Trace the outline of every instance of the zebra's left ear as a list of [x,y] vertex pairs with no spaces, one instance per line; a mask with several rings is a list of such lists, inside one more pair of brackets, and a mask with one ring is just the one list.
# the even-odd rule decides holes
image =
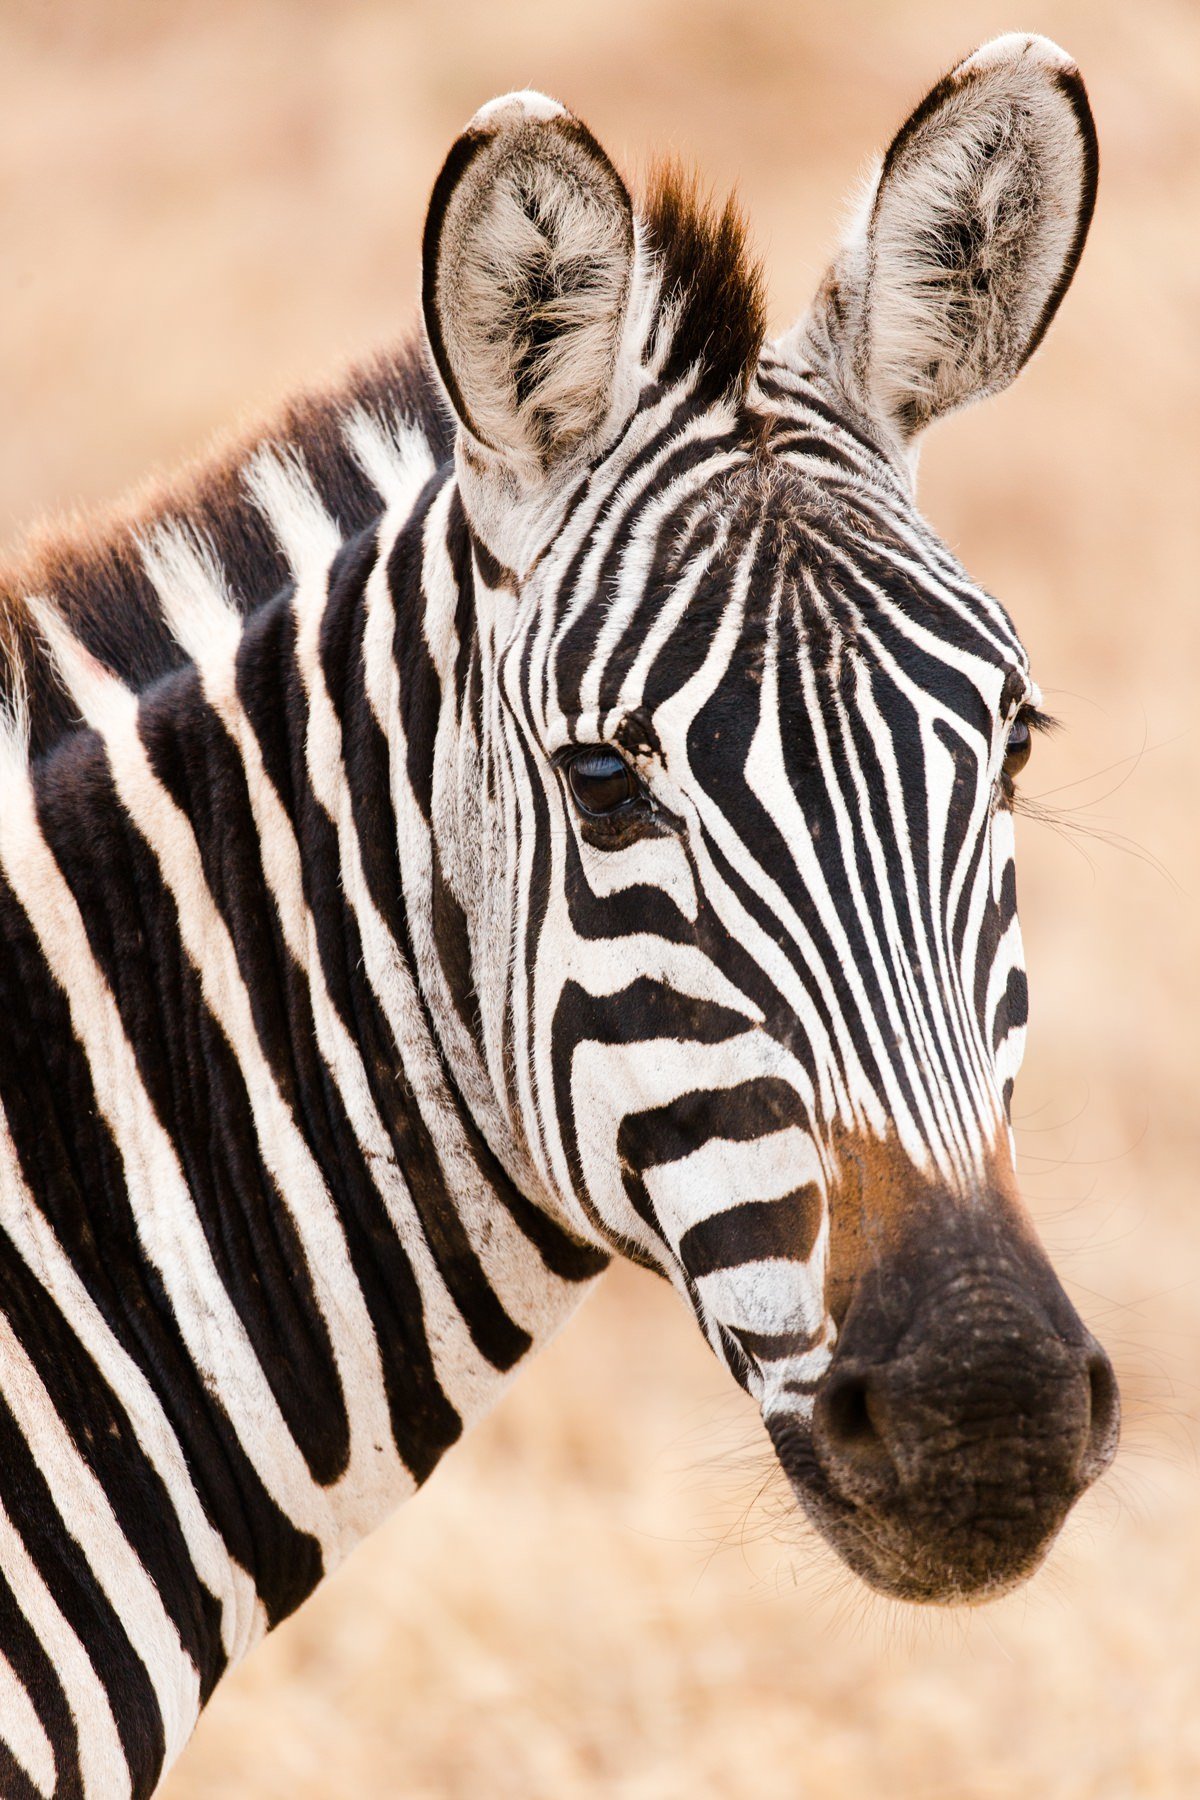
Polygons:
[[430,347],[456,415],[477,444],[500,459],[503,473],[527,488],[562,458],[594,441],[614,407],[618,356],[634,266],[634,224],[629,196],[616,170],[588,130],[559,104],[535,92],[505,95],[481,109],[452,148],[431,195],[423,243],[423,308]]
[[1068,55],[1043,37],[1014,33],[992,40],[952,70],[917,107],[892,142],[856,226],[806,318],[782,348],[817,360],[861,411],[907,444],[930,420],[1008,385],[1038,346],[1074,274],[1092,217],[1099,168],[1095,129],[1082,79]]

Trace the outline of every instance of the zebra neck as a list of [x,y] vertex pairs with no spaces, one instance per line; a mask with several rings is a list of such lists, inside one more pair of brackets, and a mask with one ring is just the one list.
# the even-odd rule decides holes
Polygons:
[[169,1762],[223,1668],[302,1600],[345,1551],[422,1481],[533,1347],[560,1324],[604,1263],[527,1199],[496,1158],[447,1065],[429,984],[420,981],[413,937],[437,935],[408,912],[434,848],[409,815],[402,850],[393,798],[400,741],[408,800],[431,779],[435,726],[418,705],[424,673],[395,662],[420,598],[420,526],[364,533],[274,601],[140,700],[95,667],[75,667],[74,688],[92,726],[13,782],[0,813],[0,1126],[0,1215],[7,1355],[0,1359],[0,1501],[37,1565],[30,1579],[71,1598],[61,1629],[82,1641],[116,1725],[159,1710]]

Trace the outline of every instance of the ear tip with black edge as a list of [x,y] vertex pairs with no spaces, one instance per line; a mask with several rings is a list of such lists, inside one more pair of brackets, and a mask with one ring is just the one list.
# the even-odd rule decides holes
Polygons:
[[1052,39],[1041,34],[1026,32],[1012,32],[999,35],[981,45],[958,65],[955,75],[969,71],[981,72],[1008,67],[1013,68],[1031,58],[1046,74],[1079,77],[1078,66],[1072,56]]
[[465,128],[466,134],[492,136],[504,130],[525,125],[569,120],[573,117],[562,103],[535,89],[516,90],[497,96],[478,109]]
[[1031,64],[1044,83],[1059,90],[1075,112],[1083,135],[1094,135],[1094,124],[1084,79],[1078,63],[1071,54],[1051,38],[1037,33],[1015,32],[1000,35],[984,43],[955,67],[946,79],[953,88],[975,79],[1007,73],[1014,75]]

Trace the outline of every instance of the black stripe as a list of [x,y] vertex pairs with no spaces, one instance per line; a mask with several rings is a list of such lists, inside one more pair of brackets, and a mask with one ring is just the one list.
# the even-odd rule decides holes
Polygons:
[[[79,1759],[78,1726],[55,1666],[25,1615],[4,1572],[0,1568],[0,1646],[15,1675],[24,1688],[52,1747],[55,1769],[53,1800],[84,1800]],[[15,1767],[12,1757],[0,1742],[0,1792],[9,1800],[43,1800]]]
[[784,1259],[806,1261],[811,1254],[820,1227],[822,1208],[820,1188],[814,1183],[808,1183],[778,1200],[743,1202],[700,1221],[685,1232],[680,1243],[680,1259],[694,1280],[727,1268],[761,1260]]
[[800,1355],[812,1349],[820,1340],[820,1335],[799,1330],[785,1333],[764,1333],[742,1328],[731,1328],[743,1351],[758,1362],[777,1361]]
[[[88,774],[87,845],[80,844],[74,792],[44,798],[38,812],[46,837],[78,902],[94,954],[109,984],[155,1113],[171,1139],[221,1281],[243,1322],[277,1403],[316,1481],[332,1482],[344,1470],[348,1451],[348,1426],[328,1335],[293,1216],[264,1163],[241,1065],[205,1002],[201,981],[181,942],[176,908],[151,849],[125,813],[99,751]],[[202,793],[212,826],[201,835],[220,845],[216,892],[228,896],[247,883],[263,916],[257,846],[245,813],[217,783],[208,752],[217,735],[189,670],[143,700],[139,723],[151,762],[194,810]],[[273,954],[263,939],[257,986],[271,983]]]
[[[298,1081],[296,1107],[303,1120],[306,1139],[336,1199],[352,1267],[377,1336],[396,1447],[415,1478],[422,1481],[461,1432],[461,1420],[440,1386],[427,1337],[420,1292],[413,1269],[358,1146],[339,1095],[317,1051],[306,984],[299,978],[293,986],[291,1031]],[[417,1200],[423,1182],[439,1178],[439,1166],[403,1081],[400,1057],[364,975],[361,940],[344,892],[337,833],[308,785],[304,747],[308,711],[295,661],[275,675],[287,698],[281,708],[278,689],[255,677],[259,642],[251,629],[239,655],[238,690],[247,718],[285,784],[278,794],[300,847],[305,896],[317,936],[317,949],[330,998],[359,1048],[374,1100],[411,1193]]]
[[[562,615],[579,599],[578,585],[584,563],[602,532],[608,532],[609,544],[598,568],[588,572],[588,599],[556,645],[555,660],[557,675],[556,703],[567,718],[576,717],[581,709],[579,684],[592,656],[599,620],[611,594],[620,586],[620,566],[643,512],[659,503],[664,490],[684,473],[695,470],[736,446],[735,434],[711,430],[669,452],[632,499],[628,488],[636,475],[657,457],[699,409],[684,404],[641,451],[622,469],[620,483],[605,502],[557,585],[557,610]],[[663,598],[661,588],[653,594],[650,606],[655,611]],[[620,507],[622,515],[617,530],[610,530],[613,514]],[[672,521],[665,521],[663,529],[670,530]]]
[[645,1171],[684,1158],[709,1141],[751,1142],[794,1125],[807,1130],[808,1124],[797,1092],[790,1084],[773,1077],[760,1077],[724,1089],[688,1091],[666,1105],[625,1115],[618,1130],[617,1150],[625,1191],[638,1214],[652,1230],[662,1235],[645,1183]]
[[169,1492],[147,1458],[128,1413],[65,1320],[54,1299],[2,1237],[3,1271],[0,1275],[0,1305],[29,1358],[82,1462],[89,1468],[109,1500],[124,1535],[154,1583],[185,1650],[200,1673],[202,1693],[206,1698],[225,1669],[218,1601],[198,1581]]
[[105,1595],[96,1576],[60,1513],[55,1497],[38,1466],[0,1390],[0,1467],[4,1472],[6,1506],[43,1581],[58,1608],[87,1651],[98,1678],[108,1694],[121,1746],[131,1771],[135,1794],[151,1793],[162,1766],[165,1749],[163,1722],[147,1670],[134,1650],[122,1620]]
[[[121,1160],[99,1110],[88,1064],[73,1033],[65,995],[50,978],[25,916],[5,892],[0,897],[0,934],[5,972],[2,993],[6,1022],[0,1080],[10,1130],[30,1188],[110,1329],[145,1374],[184,1449],[202,1503],[238,1562],[253,1573],[272,1623],[294,1609],[321,1577],[321,1559],[316,1541],[295,1530],[271,1500],[214,1396],[201,1384],[159,1275],[146,1259],[127,1194]],[[42,818],[61,815],[60,840],[75,839],[73,854],[82,867],[99,834],[82,841],[63,796],[89,787],[98,755],[94,741],[81,738],[45,766]],[[105,936],[109,961],[116,946],[129,966],[154,987],[140,905],[119,882],[116,912],[122,936],[105,923],[106,908],[98,903],[87,914],[96,940]],[[114,856],[120,868],[123,839],[116,838]],[[149,1047],[151,1059],[169,1052]],[[170,1007],[169,991],[159,1004]]]

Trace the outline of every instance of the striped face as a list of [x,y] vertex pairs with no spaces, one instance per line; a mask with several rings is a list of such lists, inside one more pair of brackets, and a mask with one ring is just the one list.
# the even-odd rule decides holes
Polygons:
[[[801,326],[763,353],[756,286],[731,215],[711,222],[668,184],[637,220],[617,175],[583,127],[538,95],[493,103],[455,148],[434,194],[426,240],[426,314],[432,347],[460,424],[457,498],[474,555],[478,669],[454,815],[471,820],[476,903],[469,923],[487,1058],[548,1201],[582,1234],[664,1271],[687,1297],[713,1347],[758,1401],[801,1502],[851,1563],[878,1587],[917,1598],[964,1598],[1008,1584],[1035,1564],[1077,1491],[1108,1461],[1116,1426],[1111,1376],[1038,1249],[1015,1196],[1006,1113],[1027,1020],[1009,803],[1037,721],[1037,693],[1013,625],[927,529],[911,500],[912,438],[929,418],[1010,381],[1039,339],[1075,265],[1091,208],[1094,145],[1078,75],[1044,40],[1002,39],[947,77],[894,142],[864,218]],[[1028,1495],[999,1533],[995,1521],[1024,1475]]]
[[[863,1136],[888,1141],[925,1176],[968,1194],[1006,1154],[1005,1110],[1026,1023],[1005,762],[1024,741],[1033,694],[1020,644],[999,607],[970,584],[895,491],[857,498],[819,455],[787,446],[803,429],[803,399],[789,394],[789,411],[758,453],[702,410],[646,460],[640,447],[661,437],[651,419],[639,423],[515,599],[497,595],[496,767],[535,890],[514,882],[505,934],[529,985],[505,1021],[524,1123],[557,1190],[605,1240],[665,1270],[686,1291],[713,1345],[768,1406],[793,1405],[826,1365],[836,1334],[826,1298],[832,1193],[848,1185],[847,1146]],[[670,462],[688,462],[686,478],[669,481]]]

